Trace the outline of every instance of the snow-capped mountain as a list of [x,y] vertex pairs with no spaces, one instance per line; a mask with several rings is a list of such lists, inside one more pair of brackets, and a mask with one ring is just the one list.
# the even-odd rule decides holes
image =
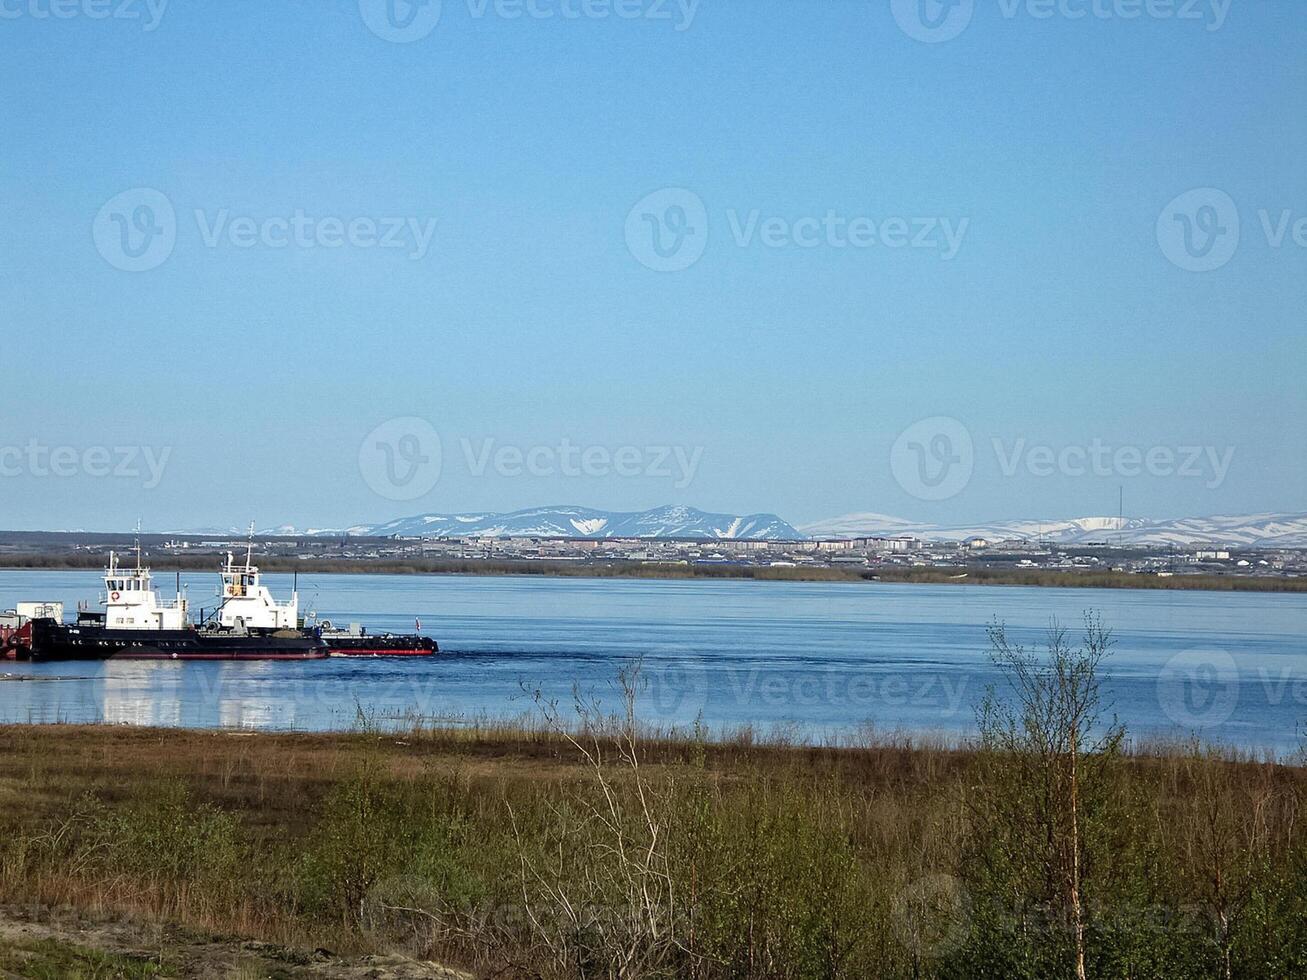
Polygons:
[[345,530],[350,535],[391,536],[538,536],[592,538],[687,538],[765,540],[795,540],[804,536],[774,514],[733,515],[710,513],[683,506],[664,506],[641,512],[613,512],[565,505],[528,509],[508,513],[424,514],[375,525],[361,525]]
[[[878,513],[858,513],[802,525],[796,528],[773,514],[733,515],[706,512],[683,506],[664,506],[641,512],[615,512],[567,505],[527,509],[508,513],[423,514],[378,524],[359,524],[345,528],[308,528],[300,530],[288,525],[259,531],[259,536],[454,536],[616,538],[686,538],[756,540],[789,540],[911,536],[930,541],[960,541],[977,536],[996,541],[1015,539],[1070,545],[1097,542],[1130,546],[1208,546],[1278,548],[1307,548],[1307,513],[1273,513],[1159,520],[1107,517],[1039,520],[1025,519],[950,525],[917,522]],[[245,528],[167,533],[245,534]]]
[[1307,513],[1286,514],[1282,513],[1159,520],[1107,517],[1093,517],[1068,520],[1016,520],[963,525],[941,525],[913,522],[874,513],[859,513],[799,526],[801,531],[815,538],[849,538],[865,536],[913,536],[928,540],[959,541],[978,536],[993,540],[1016,538],[1062,544],[1081,544],[1095,541],[1131,545],[1201,545],[1272,548],[1307,548]]

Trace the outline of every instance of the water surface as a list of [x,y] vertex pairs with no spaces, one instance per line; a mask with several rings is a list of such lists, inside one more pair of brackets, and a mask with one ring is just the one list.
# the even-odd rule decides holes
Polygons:
[[[1097,610],[1115,633],[1116,646],[1107,668],[1109,705],[1136,736],[1191,734],[1247,747],[1289,752],[1301,747],[1297,732],[1307,719],[1307,596],[1289,594],[880,584],[447,576],[316,575],[299,578],[303,606],[337,622],[364,621],[372,630],[412,631],[416,620],[443,648],[439,658],[250,663],[113,662],[0,665],[0,673],[68,679],[43,683],[0,683],[0,721],[61,721],[321,730],[351,726],[360,712],[378,722],[414,714],[451,720],[520,715],[535,710],[528,692],[538,690],[568,706],[574,687],[616,708],[616,674],[639,659],[645,684],[639,712],[650,723],[687,725],[699,716],[713,730],[748,724],[815,740],[860,730],[961,733],[974,730],[974,705],[997,678],[988,660],[985,626],[997,617],[1015,637],[1038,647],[1053,618],[1077,633],[1086,610]],[[1,571],[0,607],[22,600],[63,600],[70,611],[99,589],[98,574],[86,571]],[[193,607],[212,606],[217,575],[183,575]],[[290,575],[264,576],[279,599],[290,593]],[[171,592],[172,576],[157,579]]]

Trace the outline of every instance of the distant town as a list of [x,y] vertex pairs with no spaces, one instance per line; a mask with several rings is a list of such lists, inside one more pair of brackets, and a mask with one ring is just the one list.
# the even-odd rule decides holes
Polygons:
[[[1217,548],[1208,546],[1120,546],[1111,541],[1058,544],[1022,539],[993,540],[975,536],[961,542],[936,542],[909,536],[816,540],[727,540],[503,536],[285,537],[255,536],[256,555],[270,569],[309,563],[367,570],[367,565],[412,566],[414,571],[453,565],[472,572],[478,563],[502,571],[510,565],[552,564],[574,574],[617,568],[629,573],[681,570],[685,574],[773,569],[800,577],[804,570],[845,570],[863,577],[930,569],[954,577],[983,572],[1111,573],[1165,578],[1226,576],[1307,579],[1307,551],[1296,549]],[[132,549],[134,535],[12,532],[0,535],[0,564],[78,567],[99,565],[110,551]],[[248,539],[239,535],[207,536],[142,535],[142,545],[158,567],[204,568],[215,564],[222,554],[247,547]]]

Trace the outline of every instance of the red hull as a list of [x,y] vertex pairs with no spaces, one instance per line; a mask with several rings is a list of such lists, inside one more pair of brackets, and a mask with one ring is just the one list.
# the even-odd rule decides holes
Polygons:
[[395,648],[383,649],[348,648],[346,649],[332,649],[329,655],[335,657],[371,656],[378,657],[426,657],[434,655],[436,651],[428,649],[401,649]]
[[165,661],[169,660],[190,661],[278,661],[323,659],[327,656],[326,652],[298,653],[215,653],[211,654],[196,653],[138,652],[119,652],[108,658],[112,660],[145,661]]

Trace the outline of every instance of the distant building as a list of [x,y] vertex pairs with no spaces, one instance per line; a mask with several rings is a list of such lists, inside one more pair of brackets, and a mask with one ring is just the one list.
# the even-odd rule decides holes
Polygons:
[[881,553],[905,553],[919,548],[921,543],[918,539],[910,537],[887,538],[881,537],[867,537],[855,539],[853,543],[856,547],[864,550]]
[[825,552],[835,552],[852,550],[855,544],[854,540],[824,540],[817,542],[817,550]]

